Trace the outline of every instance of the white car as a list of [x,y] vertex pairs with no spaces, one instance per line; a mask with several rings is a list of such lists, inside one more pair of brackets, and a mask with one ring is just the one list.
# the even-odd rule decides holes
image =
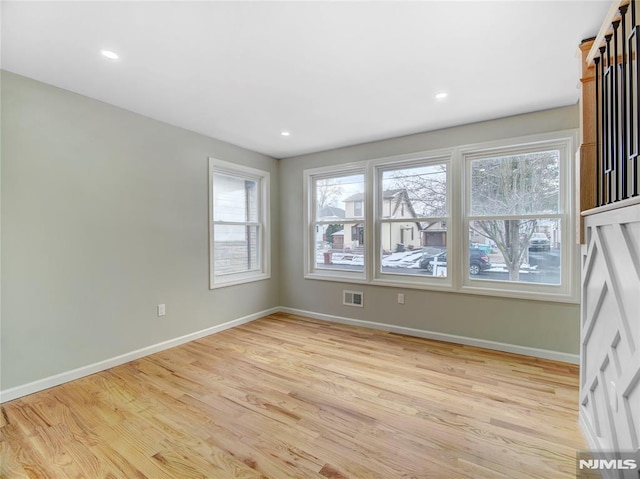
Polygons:
[[550,242],[548,238],[545,233],[533,233],[530,239],[529,244],[529,251],[550,251]]

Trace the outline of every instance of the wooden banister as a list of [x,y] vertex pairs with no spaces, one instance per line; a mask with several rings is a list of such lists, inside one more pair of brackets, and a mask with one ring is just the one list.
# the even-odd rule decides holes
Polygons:
[[[638,85],[640,81],[640,64],[637,57],[640,46],[640,27],[638,23],[640,0],[614,1],[596,39],[583,41],[580,47],[582,61],[581,134],[581,143],[579,157],[579,200],[581,212],[611,204],[626,201],[638,196],[639,171],[638,167],[640,139],[640,113]],[[584,229],[581,221],[580,228],[580,242],[584,243]]]
[[[582,75],[581,79],[582,89],[582,100],[580,104],[580,133],[579,194],[579,204],[581,212],[596,207],[596,170],[597,154],[596,97],[595,66],[593,62],[588,63],[587,58],[594,43],[594,39],[584,40],[580,46],[582,58]],[[584,220],[580,218],[580,243],[584,243]]]

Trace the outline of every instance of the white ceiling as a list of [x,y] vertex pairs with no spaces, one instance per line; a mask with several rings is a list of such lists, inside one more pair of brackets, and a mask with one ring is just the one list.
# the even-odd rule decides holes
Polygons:
[[[2,67],[7,70],[107,102],[147,116],[279,158],[576,103],[579,92],[579,61],[576,48],[582,39],[596,35],[611,1],[475,1],[245,2],[114,2],[2,1]],[[117,62],[101,57],[100,49],[111,49],[121,56]],[[439,90],[450,93],[444,102],[433,99]],[[281,130],[291,131],[291,137],[281,137]]]

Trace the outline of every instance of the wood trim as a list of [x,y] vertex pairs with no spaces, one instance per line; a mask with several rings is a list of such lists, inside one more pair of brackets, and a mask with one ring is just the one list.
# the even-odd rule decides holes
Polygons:
[[[597,146],[596,115],[595,68],[593,62],[589,64],[586,60],[588,54],[592,49],[595,40],[587,40],[580,44],[582,72],[581,85],[582,89],[580,105],[580,145],[578,178],[579,178],[579,212],[594,208],[596,204],[596,180]],[[579,224],[579,243],[584,245],[585,239],[584,220],[580,217]]]

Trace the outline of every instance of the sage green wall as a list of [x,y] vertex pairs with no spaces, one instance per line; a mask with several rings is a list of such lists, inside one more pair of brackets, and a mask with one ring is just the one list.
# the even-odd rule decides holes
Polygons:
[[[448,293],[343,283],[304,279],[302,230],[303,214],[303,169],[346,163],[514,137],[578,128],[579,124],[578,106],[534,113],[398,138],[280,160],[280,179],[281,249],[283,256],[281,267],[281,306],[308,311],[418,329],[575,354],[579,353],[579,305],[533,301],[456,293]],[[364,292],[365,308],[355,308],[342,305],[342,289],[353,289]],[[397,292],[405,293],[405,305],[397,304]]]
[[[217,140],[146,118],[110,105],[3,71],[1,80],[2,148],[1,205],[2,209],[1,278],[1,362],[0,389],[4,390],[104,360],[280,305],[320,313],[577,354],[578,350],[578,305],[357,285],[367,295],[364,309],[342,306],[341,293],[349,284],[303,279],[302,208],[303,169],[578,127],[578,107],[569,107],[367,144],[279,161]],[[208,290],[207,158],[211,156],[272,172],[272,279],[215,290]],[[167,316],[156,317],[156,304],[167,304]],[[405,292],[405,305],[396,304],[396,292]]]
[[[2,258],[1,389],[7,389],[113,357],[277,306],[279,302],[278,164],[276,160],[82,96],[3,71],[1,87],[2,112]],[[271,171],[272,186],[272,279],[215,290],[208,289],[208,156]],[[156,304],[166,303],[167,316],[156,317]]]

